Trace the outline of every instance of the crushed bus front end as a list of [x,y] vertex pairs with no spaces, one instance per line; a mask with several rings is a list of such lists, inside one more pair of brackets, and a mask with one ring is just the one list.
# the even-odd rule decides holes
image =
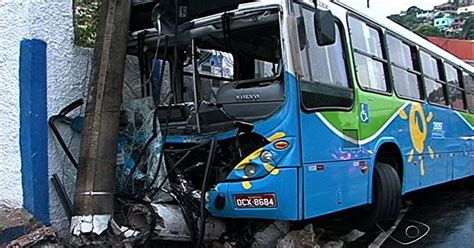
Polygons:
[[[298,115],[299,103],[294,100],[297,96],[297,80],[287,69],[286,45],[287,39],[284,6],[274,1],[241,4],[234,9],[217,8],[226,11],[201,17],[177,22],[158,9],[153,11],[154,28],[134,31],[129,43],[129,54],[138,56],[141,72],[142,95],[153,99],[154,135],[158,152],[153,159],[139,162],[153,164],[131,169],[125,184],[137,186],[122,188],[130,195],[151,201],[155,211],[164,224],[156,227],[158,238],[164,240],[192,240],[198,243],[205,239],[214,239],[229,229],[229,224],[245,220],[264,220],[293,221],[302,219],[302,196],[299,192],[302,181]],[[145,182],[134,183],[132,173],[142,173]],[[153,142],[147,142],[146,146],[153,146]]]

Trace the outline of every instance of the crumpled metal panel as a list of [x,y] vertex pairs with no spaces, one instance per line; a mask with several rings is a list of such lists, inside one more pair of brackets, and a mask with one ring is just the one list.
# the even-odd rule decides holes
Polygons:
[[[190,232],[186,223],[185,218],[181,209],[178,205],[166,204],[152,204],[157,214],[162,220],[162,222],[157,224],[155,235],[156,234],[160,240],[177,241],[192,241],[191,238]],[[217,240],[226,230],[225,223],[221,220],[209,216],[206,220],[206,231],[204,237],[204,241],[210,241]]]

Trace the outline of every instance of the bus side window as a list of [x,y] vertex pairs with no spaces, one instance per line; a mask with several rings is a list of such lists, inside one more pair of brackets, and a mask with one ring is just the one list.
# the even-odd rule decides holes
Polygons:
[[311,110],[325,108],[349,108],[353,105],[354,94],[349,81],[343,41],[341,27],[335,23],[336,31],[336,41],[333,45],[319,46],[317,42],[313,22],[314,12],[304,7],[301,7],[301,13],[304,19],[304,27],[305,35],[300,35],[300,39],[306,38],[306,42],[302,50],[303,68],[304,74],[300,79],[301,90],[303,107],[307,110]]
[[366,89],[374,90],[384,92],[389,92],[390,90],[387,83],[387,61],[383,51],[382,34],[380,30],[368,25],[364,22],[349,15],[349,20],[350,34],[355,58],[358,80],[361,86]]
[[420,55],[421,59],[423,72],[427,98],[430,103],[447,106],[448,104],[446,94],[446,83],[442,81],[442,73],[439,69],[441,68],[441,61],[435,58],[424,51],[420,51]]
[[463,74],[463,80],[465,88],[467,95],[467,101],[468,107],[470,112],[474,114],[474,75],[470,75],[466,72],[464,73]]
[[449,64],[445,64],[446,80],[448,85],[448,89],[450,101],[452,106],[452,108],[459,110],[466,110],[465,97],[465,93],[463,87],[461,83],[461,71]]
[[416,47],[408,45],[399,39],[389,34],[387,36],[387,43],[394,85],[396,94],[402,97],[419,100],[423,100],[423,94],[421,80],[421,74],[419,70]]

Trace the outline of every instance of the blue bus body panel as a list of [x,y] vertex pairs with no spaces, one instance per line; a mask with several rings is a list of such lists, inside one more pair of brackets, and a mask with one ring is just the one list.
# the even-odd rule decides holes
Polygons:
[[[265,120],[255,122],[255,127],[254,132],[258,133],[268,138],[277,133],[282,132],[286,135],[282,140],[290,142],[290,146],[280,158],[278,152],[273,147],[273,143],[264,148],[275,154],[275,159],[279,161],[276,167],[280,172],[275,175],[269,172],[264,178],[243,180],[236,182],[225,182],[219,183],[211,193],[211,199],[207,207],[213,216],[221,217],[236,218],[274,219],[281,220],[299,220],[303,218],[302,207],[301,185],[302,173],[300,172],[302,163],[301,158],[299,121],[299,101],[294,100],[298,95],[298,90],[295,78],[288,73],[285,74],[286,99],[280,111],[273,116]],[[234,196],[241,194],[247,195],[254,194],[261,194],[264,193],[275,193],[279,207],[273,209],[259,208],[235,208]],[[212,138],[219,140],[226,139],[235,136],[235,130],[213,136],[179,136],[169,137],[166,142],[192,142]],[[226,196],[226,205],[224,209],[220,210],[216,209],[213,204],[218,193]],[[253,186],[249,189],[245,189],[243,185],[244,180]],[[239,175],[244,174],[234,169],[230,176]]]
[[315,114],[302,113],[301,115],[303,156],[304,160],[304,202],[305,218],[310,218],[364,204],[368,202],[368,193],[369,173],[362,173],[360,163],[368,165],[369,161],[368,156],[356,145],[351,144],[335,135]]
[[[291,150],[282,155],[275,166],[280,172],[275,175],[271,173],[257,179],[244,179],[237,181],[219,183],[211,192],[211,198],[207,206],[212,215],[217,217],[286,220],[298,220],[311,218],[372,202],[372,181],[377,151],[386,143],[392,143],[399,147],[403,157],[403,193],[412,191],[452,180],[474,175],[473,129],[461,114],[446,108],[407,101],[403,106],[376,135],[367,142],[354,142],[341,136],[321,114],[304,112],[300,106],[297,79],[289,73],[285,73],[286,100],[281,109],[273,116],[264,120],[255,122],[255,132],[268,138],[276,133],[283,132],[291,144]],[[266,194],[275,192],[278,204],[277,208],[236,208],[234,200],[235,195]],[[194,142],[211,138],[221,140],[235,136],[235,130],[220,134],[205,136],[178,136],[168,137],[167,142]],[[364,128],[360,121],[347,119],[347,132],[358,132],[358,128]],[[418,130],[426,135],[425,139],[414,148],[413,130]],[[226,203],[224,208],[220,210],[215,207],[214,202],[219,194],[225,196]],[[235,170],[231,173],[234,179],[244,174]],[[407,116],[417,109],[412,121]],[[243,186],[245,180],[251,184],[250,189]],[[380,113],[369,113],[369,117],[384,114]],[[266,149],[277,152],[271,149],[271,143]]]
[[[280,169],[280,173],[276,176],[270,175],[261,179],[251,181],[253,186],[250,190],[244,188],[240,182],[225,183],[219,184],[215,190],[211,191],[211,199],[207,207],[213,216],[231,218],[243,218],[266,219],[295,221],[300,219],[298,212],[298,183],[297,179],[298,168],[286,168]],[[235,202],[235,195],[267,194],[273,192],[276,196],[277,208],[237,208]],[[225,195],[226,203],[224,209],[220,210],[215,208],[214,203],[218,194]]]
[[[386,126],[366,143],[354,142],[340,133],[320,114],[301,111],[302,144],[304,167],[304,218],[311,218],[359,205],[372,202],[372,181],[376,155],[380,147],[386,143],[392,143],[399,147],[403,157],[403,193],[420,189],[473,175],[474,160],[472,147],[474,134],[472,126],[457,112],[444,107],[434,106],[426,103],[406,102],[403,107],[390,118]],[[367,162],[371,166],[367,174],[361,173],[360,166]],[[359,128],[364,128],[364,124],[359,122]],[[347,122],[357,122],[361,120],[347,120]],[[413,119],[408,118],[413,111]],[[379,113],[369,113],[370,117]],[[347,125],[349,132],[352,127]],[[421,132],[421,137],[416,135]]]

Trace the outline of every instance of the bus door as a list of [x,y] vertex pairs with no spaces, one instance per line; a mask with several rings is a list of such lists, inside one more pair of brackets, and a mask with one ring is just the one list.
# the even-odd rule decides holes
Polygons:
[[313,10],[304,6],[299,6],[298,29],[300,36],[301,53],[304,75],[299,78],[301,105],[301,136],[304,167],[304,217],[309,218],[362,204],[367,202],[368,182],[368,175],[361,172],[359,156],[360,152],[358,141],[358,115],[354,106],[354,91],[348,75],[348,64],[344,34],[344,25],[340,22],[336,21],[336,44],[321,47],[317,43],[314,29],[313,18],[314,14]]

